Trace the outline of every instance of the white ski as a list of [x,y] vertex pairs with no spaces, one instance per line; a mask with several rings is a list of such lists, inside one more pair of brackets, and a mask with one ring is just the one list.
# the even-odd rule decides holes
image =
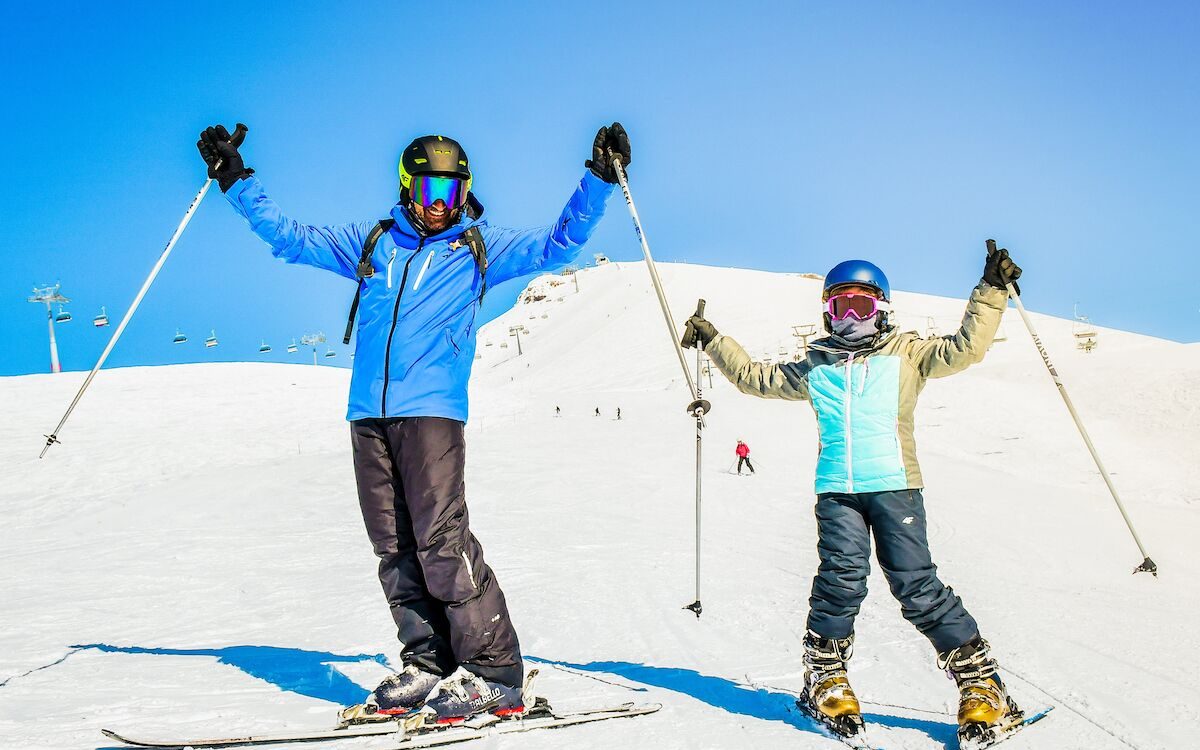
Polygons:
[[549,710],[531,713],[523,717],[500,718],[487,714],[460,724],[425,727],[404,734],[400,721],[390,721],[377,724],[355,725],[340,729],[192,739],[154,739],[126,735],[107,729],[101,729],[106,737],[129,746],[182,750],[186,748],[217,748],[325,741],[370,736],[397,735],[396,748],[439,746],[498,734],[568,726],[616,718],[640,716],[656,712],[662,704],[639,704],[627,703],[618,706],[560,713]]

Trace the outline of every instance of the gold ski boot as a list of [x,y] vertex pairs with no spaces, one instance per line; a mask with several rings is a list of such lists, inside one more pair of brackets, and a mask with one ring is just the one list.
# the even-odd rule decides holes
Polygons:
[[966,644],[938,656],[938,663],[956,682],[960,692],[958,716],[960,747],[967,748],[992,741],[1000,733],[1022,718],[1023,714],[1009,696],[997,673],[998,665],[990,656],[990,646],[978,635]]
[[798,703],[800,707],[839,735],[849,737],[860,733],[863,728],[860,705],[848,679],[845,662],[851,657],[853,649],[853,634],[843,640],[825,638],[809,629],[804,638],[805,689]]

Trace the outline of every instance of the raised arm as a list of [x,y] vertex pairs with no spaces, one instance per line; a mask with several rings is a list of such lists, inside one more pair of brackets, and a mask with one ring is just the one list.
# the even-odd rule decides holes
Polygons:
[[259,180],[251,175],[237,181],[225,194],[226,198],[247,221],[254,232],[271,246],[274,255],[290,263],[300,263],[332,271],[353,280],[357,278],[357,266],[366,237],[375,222],[353,223],[319,227],[301,223],[285,215],[276,203],[267,196]]
[[989,251],[982,280],[971,293],[960,329],[952,335],[916,341],[909,355],[920,373],[927,378],[944,377],[961,371],[983,359],[997,332],[1008,300],[1005,284],[1011,282],[1018,293],[1015,283],[1022,270],[1012,262],[1006,250]]
[[531,273],[552,271],[566,266],[577,257],[603,215],[606,203],[619,179],[611,162],[613,156],[619,156],[626,167],[632,161],[629,137],[619,122],[599,129],[592,145],[592,158],[584,162],[588,170],[555,223],[550,226],[530,230],[492,229],[487,240],[489,249],[488,286]]
[[614,187],[587,171],[554,225],[534,229],[520,230],[504,228],[489,228],[487,239],[489,261],[487,274],[489,287],[513,278],[540,271],[547,272],[559,269],[571,263],[579,254],[605,212],[606,202]]
[[253,175],[254,170],[246,168],[238,149],[246,130],[245,126],[239,125],[233,138],[222,125],[207,128],[201,135],[196,147],[208,166],[209,177],[215,179],[227,199],[248,222],[255,233],[270,245],[275,256],[293,263],[302,263],[332,271],[351,279],[356,279],[357,262],[372,223],[352,224],[318,227],[302,224],[284,215],[277,204],[266,195],[260,182]]

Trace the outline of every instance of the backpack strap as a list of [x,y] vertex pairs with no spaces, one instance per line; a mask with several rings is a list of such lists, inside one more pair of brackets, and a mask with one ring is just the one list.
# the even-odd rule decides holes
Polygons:
[[395,224],[395,220],[391,218],[379,220],[367,236],[358,264],[356,273],[358,285],[350,310],[343,340],[343,344],[349,344],[353,331],[353,327],[360,301],[364,279],[373,277],[374,269],[371,260],[375,248],[380,238]]
[[[487,289],[487,279],[486,275],[488,267],[487,248],[481,231],[477,226],[473,226],[461,235],[461,241],[468,246],[476,262],[481,281],[481,289],[478,301],[481,302]],[[469,193],[466,208],[466,214],[472,220],[476,219],[482,214],[482,207],[471,192]]]

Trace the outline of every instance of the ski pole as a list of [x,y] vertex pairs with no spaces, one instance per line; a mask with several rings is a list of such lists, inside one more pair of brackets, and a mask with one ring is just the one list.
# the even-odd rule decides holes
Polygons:
[[[696,418],[696,486],[695,509],[695,601],[682,608],[694,612],[698,619],[702,612],[700,593],[701,510],[701,489],[702,430],[705,426],[704,415],[711,411],[711,404],[702,398],[697,385],[699,378],[699,358],[697,362],[697,376],[694,381],[679,340],[675,323],[665,296],[661,280],[659,276],[629,188],[628,180],[619,156],[610,153],[610,158],[617,176],[646,261],[647,267],[667,326],[668,334],[684,375],[693,400],[685,410]],[[705,302],[700,299],[696,313],[702,316]]]
[[[1148,572],[1157,578],[1157,566],[1150,557],[1104,465],[1069,396],[1065,387],[1049,357],[1015,288],[1010,281],[1006,286],[1009,297],[1014,301],[1022,319],[1080,434],[1115,502],[1136,544],[1144,559],[1132,572]],[[996,242],[990,238],[986,243],[989,254],[996,252]]]
[[[139,291],[92,369],[88,375],[53,432],[46,436],[46,442],[39,456],[43,458],[53,444],[59,443],[58,435],[94,378],[103,365],[165,263],[177,241],[189,223],[195,211],[211,187],[214,178],[208,177],[191,203],[183,217]],[[244,124],[238,123],[229,141],[235,147],[241,144],[248,129]],[[222,161],[218,160],[212,170],[220,169]]]
[[711,404],[701,399],[695,382],[690,371],[677,336],[677,329],[666,299],[661,280],[659,276],[629,188],[627,177],[618,155],[612,155],[611,159],[620,183],[629,212],[644,255],[649,273],[665,320],[672,345],[682,369],[693,400],[687,409],[688,414],[698,415],[701,419],[704,414],[711,410]]
[[[695,408],[696,420],[695,499],[695,601],[683,608],[695,613],[696,617],[700,617],[702,610],[700,591],[701,581],[701,536],[702,488],[702,462],[703,414],[705,410],[703,406]],[[696,398],[699,402],[702,395],[700,382],[700,372],[703,354],[702,347],[696,346]],[[697,315],[703,315],[705,302],[700,300],[697,307]]]

